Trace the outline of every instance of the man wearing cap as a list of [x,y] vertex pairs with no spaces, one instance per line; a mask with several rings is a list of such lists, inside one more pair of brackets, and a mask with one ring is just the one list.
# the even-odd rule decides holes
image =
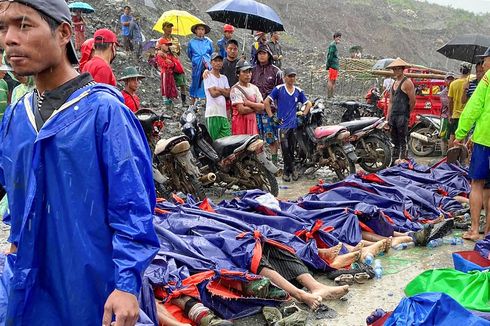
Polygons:
[[257,63],[257,52],[260,46],[267,46],[267,34],[261,31],[257,31],[255,34],[255,42],[252,44],[251,49],[251,53],[250,62],[254,67]]
[[208,37],[204,36],[210,32],[210,27],[203,23],[192,25],[191,30],[195,35],[195,37],[189,41],[187,52],[188,57],[191,61],[192,65],[192,80],[189,92],[192,99],[192,104],[194,104],[196,100],[205,98],[203,78],[202,77],[204,70],[208,70],[211,68],[210,63],[210,58],[213,51],[213,43]]
[[445,86],[443,90],[439,94],[441,102],[441,125],[439,135],[441,137],[442,145],[442,154],[445,156],[447,152],[449,135],[448,134],[448,128],[449,120],[448,122],[449,106],[448,91],[451,83],[454,81],[455,77],[453,73],[448,73],[445,77]]
[[123,45],[125,49],[125,51],[133,51],[133,46],[131,37],[130,30],[131,21],[133,20],[133,16],[131,14],[131,7],[126,5],[123,9],[123,13],[120,18],[122,37],[123,35]]
[[231,135],[231,129],[229,121],[227,117],[226,104],[226,97],[230,97],[230,88],[226,76],[220,74],[220,71],[223,65],[223,57],[218,53],[216,52],[211,55],[211,63],[212,69],[209,74],[204,80],[204,86],[206,97],[206,105],[205,116],[210,136],[214,140]]
[[84,66],[82,72],[89,72],[95,82],[108,84],[109,85],[116,86],[116,79],[114,74],[110,65],[116,57],[116,51],[118,44],[116,35],[110,29],[99,29],[94,34],[94,55]]
[[[294,68],[286,68],[284,71],[284,84],[275,87],[265,100],[264,103],[266,113],[270,119],[274,119],[279,125],[279,135],[284,164],[284,169],[283,180],[287,182],[291,181],[291,176],[294,181],[298,180],[299,176],[298,172],[294,167],[294,152],[296,141],[295,133],[297,126],[297,103],[306,103],[304,114],[308,114],[312,104],[306,97],[303,90],[295,86],[296,72]],[[275,117],[271,107],[272,102],[277,102],[277,117]]]
[[223,37],[217,41],[217,45],[219,50],[220,55],[224,58],[226,58],[227,54],[226,49],[227,42],[232,39],[234,31],[234,27],[233,26],[229,24],[225,24],[223,27]]
[[283,55],[282,48],[279,42],[280,35],[278,31],[275,31],[270,33],[270,40],[267,44],[272,54],[272,63],[279,68],[281,68]]
[[479,239],[479,226],[480,214],[482,206],[486,207],[486,223],[485,234],[490,233],[490,172],[490,70],[490,50],[487,50],[481,57],[484,59],[483,66],[485,74],[479,83],[475,91],[465,106],[459,120],[458,127],[455,133],[455,137],[454,146],[461,146],[471,129],[474,127],[472,138],[474,144],[471,159],[469,171],[469,176],[471,179],[470,208],[471,220],[471,229],[463,234],[463,239],[474,240]]
[[342,34],[339,32],[335,32],[333,35],[333,41],[329,45],[327,51],[326,68],[329,73],[327,89],[327,95],[329,99],[334,96],[335,85],[338,77],[339,65],[339,61],[337,44],[340,44]]
[[[272,64],[272,54],[268,46],[263,45],[258,48],[256,55],[256,62],[257,62],[252,71],[252,79],[251,83],[258,87],[264,99],[269,95],[276,86],[283,84],[283,80],[281,71],[279,68]],[[258,127],[261,137],[268,143],[272,157],[272,162],[277,165],[278,161],[278,151],[279,147],[278,138],[278,128],[269,118],[266,113],[257,116],[258,122]],[[272,110],[275,111],[274,104]]]
[[386,67],[393,70],[395,81],[390,92],[390,99],[387,112],[387,118],[391,131],[391,136],[394,147],[392,158],[393,163],[400,158],[403,159],[408,159],[407,143],[408,129],[408,125],[411,112],[415,106],[415,89],[412,81],[404,75],[404,69],[411,66],[399,57]]
[[34,76],[36,89],[25,95],[23,99],[8,107],[0,126],[0,183],[6,188],[11,216],[11,226],[9,240],[16,255],[8,257],[12,275],[8,291],[8,308],[1,312],[8,325],[110,325],[115,314],[115,325],[135,325],[139,311],[137,298],[142,284],[141,275],[158,251],[159,245],[152,222],[155,197],[152,175],[151,153],[138,121],[122,103],[123,99],[119,91],[106,85],[94,83],[90,74],[79,75],[72,65],[77,65],[76,52],[71,41],[72,33],[70,11],[64,0],[16,0],[0,3],[0,42],[13,69],[21,76]]
[[126,67],[123,71],[120,81],[124,81],[125,85],[124,89],[121,92],[124,98],[124,104],[133,112],[139,111],[140,105],[140,99],[136,93],[141,81],[146,76],[140,75],[135,67]]

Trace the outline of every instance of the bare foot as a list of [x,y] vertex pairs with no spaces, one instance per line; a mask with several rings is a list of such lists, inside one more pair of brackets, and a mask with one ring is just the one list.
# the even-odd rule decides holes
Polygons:
[[334,268],[335,269],[339,269],[344,268],[349,266],[353,263],[359,260],[361,256],[361,252],[359,251],[355,251],[357,252],[346,253],[348,254],[339,255],[330,263],[330,267]]
[[342,297],[349,292],[349,286],[347,285],[330,287],[332,286],[320,285],[322,286],[312,292],[312,294],[320,297],[326,300],[331,300],[338,299]]
[[378,241],[374,244],[370,246],[362,248],[361,253],[361,260],[364,261],[366,256],[369,254],[376,256],[381,252],[386,250],[387,243],[387,239],[383,239],[383,240]]
[[471,230],[464,233],[463,232],[462,238],[468,240],[475,241],[479,240],[480,236],[478,232],[472,232]]
[[365,245],[364,244],[361,240],[351,251],[358,251],[364,248]]
[[398,236],[400,237],[395,237],[392,239],[391,246],[392,248],[402,243],[406,243],[413,242],[413,239],[411,237],[407,236]]
[[328,263],[335,259],[339,254],[340,251],[342,247],[342,243],[338,243],[336,246],[326,249],[318,249],[318,253],[320,258],[321,258]]
[[322,301],[322,299],[321,295],[306,292],[302,290],[301,290],[295,298],[299,301],[304,303],[308,305],[310,309],[314,310],[313,311],[317,310],[320,305]]

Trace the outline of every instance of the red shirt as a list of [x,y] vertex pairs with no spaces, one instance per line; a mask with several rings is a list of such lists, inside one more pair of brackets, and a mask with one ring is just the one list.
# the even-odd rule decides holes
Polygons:
[[122,92],[121,92],[124,98],[124,102],[127,107],[133,112],[135,112],[139,110],[140,104],[140,100],[138,96],[136,94],[132,95],[127,92],[128,91],[122,90]]
[[116,87],[116,79],[114,74],[109,64],[99,57],[95,56],[87,62],[83,68],[82,72],[87,72],[91,74],[95,82],[108,84]]

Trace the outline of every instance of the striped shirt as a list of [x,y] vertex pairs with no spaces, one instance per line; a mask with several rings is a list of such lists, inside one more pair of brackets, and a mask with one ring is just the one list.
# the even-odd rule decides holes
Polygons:
[[467,99],[469,100],[469,99],[473,93],[475,91],[479,81],[476,79],[475,79],[471,81],[470,80],[468,88],[466,92]]

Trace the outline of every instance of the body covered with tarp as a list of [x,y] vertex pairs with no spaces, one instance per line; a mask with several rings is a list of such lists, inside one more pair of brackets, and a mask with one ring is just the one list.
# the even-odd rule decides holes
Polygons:
[[74,92],[37,132],[33,110],[38,110],[31,93],[27,95],[13,107],[7,109],[0,129],[0,181],[6,187],[12,219],[10,240],[18,246],[17,256],[13,264],[6,319],[8,325],[37,325],[40,321],[47,325],[101,325],[104,304],[111,291],[117,289],[138,295],[141,285],[141,274],[157,253],[158,241],[152,223],[152,215],[155,198],[150,153],[141,126],[129,109],[123,105],[122,97],[117,90],[108,86],[90,84]]

